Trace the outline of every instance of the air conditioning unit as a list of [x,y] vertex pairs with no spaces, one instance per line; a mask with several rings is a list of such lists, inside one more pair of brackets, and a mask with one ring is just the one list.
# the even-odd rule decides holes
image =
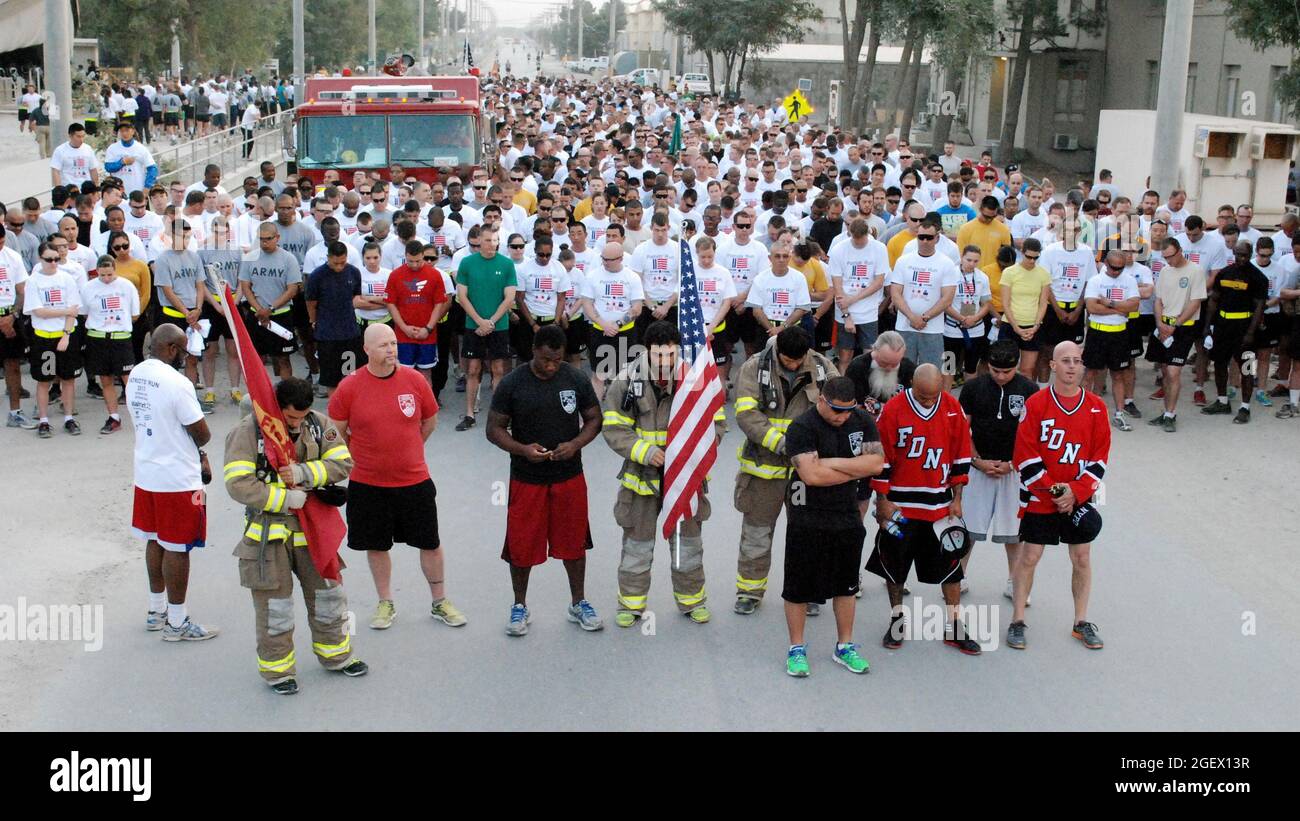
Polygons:
[[1053,137],[1053,146],[1054,150],[1063,151],[1071,151],[1078,150],[1079,147],[1077,135],[1061,133],[1056,133]]

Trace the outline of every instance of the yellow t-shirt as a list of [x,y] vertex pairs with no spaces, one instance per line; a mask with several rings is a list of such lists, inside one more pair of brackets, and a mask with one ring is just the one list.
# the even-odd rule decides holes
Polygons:
[[1003,271],[1000,280],[1000,287],[1010,287],[1011,297],[1011,307],[1017,325],[1025,326],[1032,325],[1036,319],[1043,287],[1050,287],[1051,275],[1043,266],[1037,265],[1031,270],[1027,270],[1018,264]]
[[529,216],[536,214],[537,204],[537,199],[530,191],[521,188],[513,197],[513,203],[522,207]]
[[827,290],[830,286],[826,276],[824,268],[818,259],[814,258],[809,260],[807,264],[802,267],[791,265],[794,269],[802,273],[807,281],[808,289],[810,294]]
[[[987,270],[982,266],[995,262],[998,249],[1002,246],[1012,244],[1011,233],[1005,224],[995,219],[989,225],[985,225],[977,219],[965,223],[958,232],[956,241],[959,251],[972,244],[978,246],[981,251],[981,270]],[[995,288],[994,301],[996,305],[999,299]]]
[[996,261],[980,266],[980,270],[984,272],[988,278],[992,296],[991,298],[993,307],[994,314],[1000,317],[1003,313],[1000,285],[1002,272]]
[[116,262],[116,274],[130,282],[136,289],[139,295],[141,314],[148,307],[153,291],[151,273],[147,264],[134,258],[126,262]]
[[575,205],[573,218],[579,221],[592,213],[591,200],[588,196]]
[[907,230],[903,230],[888,241],[887,248],[891,268],[895,265],[901,256],[906,245],[915,238],[915,234]]

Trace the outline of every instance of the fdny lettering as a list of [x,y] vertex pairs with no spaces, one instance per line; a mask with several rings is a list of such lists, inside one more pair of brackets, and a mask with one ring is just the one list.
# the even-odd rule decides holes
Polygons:
[[926,448],[926,436],[911,437],[910,447],[908,441],[913,428],[909,426],[898,429],[898,448],[908,447],[906,458],[913,459],[923,458],[923,470],[942,469],[946,483],[951,465],[942,462],[943,448]]
[[1063,464],[1076,464],[1082,446],[1081,443],[1064,443],[1066,433],[1063,429],[1055,427],[1055,421],[1050,419],[1040,421],[1040,442],[1046,443],[1048,450],[1056,451],[1064,449],[1059,461]]

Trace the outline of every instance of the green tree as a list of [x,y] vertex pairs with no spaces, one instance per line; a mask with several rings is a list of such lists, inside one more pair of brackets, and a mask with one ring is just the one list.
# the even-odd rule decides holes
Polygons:
[[1292,49],[1291,63],[1274,82],[1273,92],[1284,104],[1286,116],[1293,116],[1300,101],[1300,55],[1296,48],[1300,40],[1300,8],[1291,0],[1225,0],[1229,25],[1234,34],[1260,51],[1281,45]]

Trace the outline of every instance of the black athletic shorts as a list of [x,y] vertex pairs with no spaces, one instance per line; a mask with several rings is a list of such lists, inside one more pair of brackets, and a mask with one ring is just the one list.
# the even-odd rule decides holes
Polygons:
[[314,341],[310,319],[306,304],[305,296],[301,292],[292,299],[292,320],[291,327],[298,332],[298,337],[304,341]]
[[953,368],[952,376],[960,370],[966,374],[972,375],[976,373],[978,364],[988,360],[989,344],[987,337],[971,337],[969,341],[969,348],[966,340],[962,338],[955,338],[944,336],[944,350],[946,355],[951,355]]
[[1234,359],[1240,364],[1243,360],[1243,342],[1250,323],[1250,319],[1225,319],[1219,316],[1214,323],[1213,344],[1209,354],[1211,361],[1217,364],[1226,364],[1230,359]]
[[356,369],[361,361],[362,352],[361,337],[356,337],[349,340],[334,341],[328,340],[317,340],[317,352],[320,370],[318,384],[327,388],[337,387],[344,377]]
[[588,320],[583,315],[573,319],[570,319],[566,328],[566,355],[571,357],[579,355],[586,349],[591,330]]
[[793,603],[823,603],[828,599],[855,595],[859,589],[859,571],[866,532],[860,522],[848,527],[837,529],[814,528],[788,523],[785,544],[783,599]]
[[214,306],[209,302],[205,302],[201,312],[201,319],[208,319],[211,323],[209,332],[205,339],[206,343],[212,343],[220,339],[231,339],[233,335],[223,310]]
[[599,378],[606,381],[616,378],[621,371],[628,366],[634,357],[635,337],[635,329],[630,329],[611,337],[591,326],[587,354],[592,372]]
[[1107,332],[1089,326],[1082,356],[1084,367],[1090,370],[1101,370],[1122,371],[1132,365],[1132,358],[1129,351],[1129,336],[1125,329]]
[[440,545],[436,501],[436,489],[431,478],[414,485],[395,487],[381,487],[349,480],[346,513],[348,532],[348,546],[355,550],[389,551],[394,543],[402,543],[424,550],[437,549]]
[[[250,309],[243,309],[242,313],[246,327],[253,342],[255,351],[262,356],[287,356],[293,353],[297,347],[296,339],[287,340],[264,327],[257,321],[256,316]],[[292,331],[291,311],[284,311],[281,313],[272,315],[270,320]]]
[[1286,319],[1288,318],[1279,312],[1277,313],[1266,313],[1262,314],[1260,323],[1255,336],[1255,349],[1260,350],[1277,348],[1281,341],[1284,331],[1287,326]]
[[1196,329],[1194,325],[1175,327],[1170,346],[1166,348],[1163,342],[1156,333],[1152,334],[1147,344],[1146,359],[1151,362],[1162,365],[1181,367],[1185,365],[1193,345],[1196,340]]
[[461,355],[466,359],[493,360],[506,359],[510,358],[510,349],[507,331],[495,330],[486,336],[481,336],[475,332],[467,330],[462,336],[461,347]]
[[27,335],[22,316],[17,313],[13,313],[14,321],[14,337],[10,338],[0,334],[0,361],[11,359],[23,359],[27,353]]
[[959,559],[961,554],[944,553],[930,521],[908,520],[902,527],[903,538],[895,537],[883,528],[878,531],[873,551],[865,566],[867,570],[883,578],[889,583],[904,584],[914,563],[918,581],[929,584],[957,583],[964,578]]
[[[1042,349],[1050,354],[1057,344],[1063,341],[1071,341],[1081,345],[1084,341],[1086,321],[1086,311],[1080,313],[1078,320],[1074,323],[1068,325],[1061,322],[1050,303],[1046,312],[1041,330],[1041,337]],[[1074,308],[1064,309],[1067,313]]]
[[[635,321],[635,336],[638,341],[643,337],[646,329],[649,325],[658,320],[654,318],[651,306],[648,300],[647,300],[643,310],[638,316]],[[665,321],[667,321],[677,327],[678,310],[676,304],[666,312]]]
[[[1020,351],[1038,351],[1044,349],[1050,350],[1045,343],[1045,327],[1041,326],[1027,341],[1011,329],[1009,325],[999,325],[999,340],[1010,338],[1015,340]],[[1023,329],[1033,326],[1016,326]]]
[[84,359],[87,372],[93,376],[119,376],[129,373],[135,363],[132,342],[129,336],[125,339],[114,339],[87,337]]
[[1289,318],[1290,328],[1286,347],[1287,351],[1293,360],[1300,360],[1300,313]]
[[1079,533],[1072,521],[1071,515],[1062,513],[1037,513],[1025,512],[1021,521],[1020,532],[1020,542],[1040,545],[1081,544],[1092,542],[1083,534]]
[[29,352],[29,364],[32,378],[38,382],[47,382],[74,379],[80,375],[82,364],[82,357],[74,336],[69,342],[68,350],[61,352],[57,350],[59,339],[33,335]]
[[180,117],[178,113],[172,112],[168,112],[163,114],[164,126],[178,126]]
[[739,342],[752,347],[759,347],[759,340],[763,333],[754,317],[752,308],[745,308],[740,312],[733,308],[728,314],[725,320],[726,329],[717,336],[722,336],[729,349]]
[[1130,356],[1135,360],[1143,355],[1145,342],[1155,329],[1155,316],[1150,314],[1141,314],[1136,317],[1129,317],[1127,325]]

